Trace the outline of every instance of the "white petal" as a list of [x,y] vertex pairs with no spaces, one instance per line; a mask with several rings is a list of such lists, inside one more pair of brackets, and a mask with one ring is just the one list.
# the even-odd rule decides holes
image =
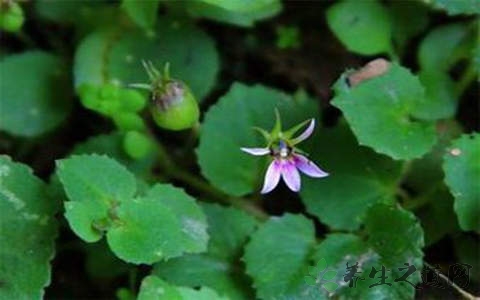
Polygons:
[[295,145],[303,141],[309,137],[310,137],[314,130],[315,124],[315,119],[311,119],[311,120],[308,126],[305,130],[304,132],[303,132],[297,137],[292,140],[292,144]]
[[270,153],[270,149],[268,148],[240,148],[241,150],[245,152],[256,156],[260,156],[265,155]]
[[329,174],[320,169],[319,167],[307,158],[303,156],[298,154],[294,154],[294,161],[297,168],[302,172],[307,175],[311,177],[320,178],[328,176]]
[[301,186],[300,177],[299,173],[295,166],[294,162],[290,160],[285,160],[282,164],[281,172],[283,180],[284,180],[289,189],[295,192],[299,191]]
[[265,175],[264,184],[262,189],[261,192],[263,194],[267,193],[273,190],[277,185],[280,179],[281,172],[281,168],[280,163],[276,160],[274,160],[269,166]]

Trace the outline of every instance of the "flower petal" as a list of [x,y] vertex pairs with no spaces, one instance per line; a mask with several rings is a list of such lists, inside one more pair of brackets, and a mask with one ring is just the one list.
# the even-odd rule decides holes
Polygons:
[[259,156],[265,155],[270,153],[270,149],[268,148],[239,148],[243,151],[252,155]]
[[294,154],[294,158],[295,166],[302,172],[307,175],[311,177],[320,178],[328,176],[329,174],[320,169],[319,167],[307,158],[305,156],[297,154]]
[[265,175],[264,184],[262,189],[261,192],[263,194],[267,193],[273,190],[277,185],[280,179],[281,171],[281,167],[280,163],[276,160],[273,160],[271,164],[269,166]]
[[295,162],[292,160],[285,160],[282,162],[281,171],[282,177],[286,184],[292,191],[297,192],[300,190],[301,185],[299,172],[295,166]]
[[302,133],[297,137],[293,139],[292,140],[292,144],[295,145],[303,141],[309,137],[313,132],[315,125],[315,119],[312,118],[308,126],[303,133]]

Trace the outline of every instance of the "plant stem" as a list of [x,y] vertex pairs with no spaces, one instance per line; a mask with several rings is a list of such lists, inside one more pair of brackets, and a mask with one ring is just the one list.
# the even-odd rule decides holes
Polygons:
[[269,216],[262,209],[255,205],[251,201],[244,198],[233,197],[214,187],[209,184],[203,179],[188,172],[178,167],[173,161],[166,151],[162,144],[158,142],[157,144],[157,148],[159,156],[159,161],[163,169],[167,176],[180,181],[200,192],[206,195],[212,200],[223,203],[230,204],[247,212],[262,221],[266,220]]
[[446,276],[440,272],[438,271],[432,266],[429,263],[425,262],[424,261],[425,266],[426,266],[435,272],[438,276],[444,280],[449,284],[457,291],[466,299],[473,300],[479,300],[480,298],[473,295],[464,290],[460,287],[457,285]]
[[470,85],[476,78],[476,73],[475,68],[473,63],[470,63],[466,70],[462,75],[458,82],[456,88],[458,97],[459,96],[461,96]]

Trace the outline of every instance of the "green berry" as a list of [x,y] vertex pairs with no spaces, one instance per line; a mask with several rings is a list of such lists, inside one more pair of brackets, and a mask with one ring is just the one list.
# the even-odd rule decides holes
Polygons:
[[145,125],[142,118],[136,114],[135,113],[127,112],[121,112],[121,113],[114,114],[113,119],[116,125],[119,129],[127,131],[130,130],[142,130],[145,126]]
[[154,90],[152,94],[152,100],[153,98],[151,109],[154,120],[159,127],[171,130],[182,130],[190,128],[194,126],[198,123],[200,113],[199,110],[198,103],[188,87],[182,82],[175,80],[171,80],[163,84],[162,88],[157,91]]
[[144,157],[151,151],[153,147],[152,142],[146,135],[140,132],[136,131],[128,131],[125,136],[123,142],[124,149],[129,156],[135,159],[139,159]]
[[25,19],[23,10],[19,4],[15,2],[11,2],[6,5],[4,9],[3,7],[0,12],[0,28],[6,31],[11,32],[18,32],[21,28],[23,24]]
[[145,107],[146,103],[146,99],[145,98],[140,92],[133,90],[125,89],[127,90],[122,90],[120,91],[119,100],[122,110],[126,111],[137,112],[141,110]]
[[110,84],[106,84],[100,88],[100,98],[105,101],[112,101],[110,102],[116,101],[119,97],[120,92],[120,88],[116,85],[109,83]]

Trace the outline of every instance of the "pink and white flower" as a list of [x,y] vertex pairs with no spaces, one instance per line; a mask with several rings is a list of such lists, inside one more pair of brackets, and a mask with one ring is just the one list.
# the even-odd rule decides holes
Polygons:
[[299,191],[301,187],[301,181],[299,171],[311,177],[320,178],[330,175],[318,167],[318,166],[303,155],[299,154],[299,150],[294,146],[309,137],[313,132],[315,125],[315,119],[307,121],[309,124],[305,131],[295,138],[290,138],[290,136],[303,126],[306,122],[299,125],[286,132],[281,132],[281,128],[279,117],[277,112],[277,123],[271,135],[262,130],[260,130],[265,137],[269,140],[269,145],[264,148],[241,148],[242,151],[257,156],[270,155],[273,159],[269,166],[265,175],[264,183],[261,192],[263,194],[270,192],[277,186],[282,177],[289,189],[295,192]]

